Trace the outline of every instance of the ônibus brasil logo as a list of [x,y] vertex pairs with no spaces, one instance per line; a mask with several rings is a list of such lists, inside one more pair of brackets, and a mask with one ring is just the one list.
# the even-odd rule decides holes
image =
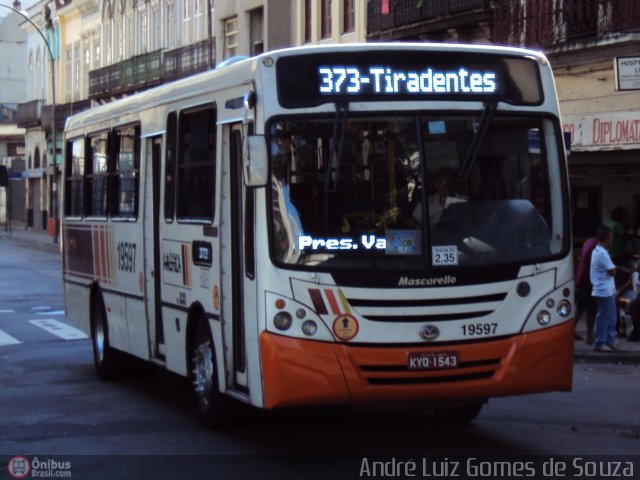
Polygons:
[[9,474],[14,478],[22,479],[27,477],[31,470],[31,466],[29,461],[27,458],[20,456],[15,456],[8,461],[7,467]]

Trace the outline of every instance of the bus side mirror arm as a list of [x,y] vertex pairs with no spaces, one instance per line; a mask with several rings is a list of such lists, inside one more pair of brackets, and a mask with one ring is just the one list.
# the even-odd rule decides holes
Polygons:
[[251,135],[244,137],[243,154],[243,174],[244,182],[247,187],[261,187],[266,186],[268,175],[268,160],[266,140],[265,135]]

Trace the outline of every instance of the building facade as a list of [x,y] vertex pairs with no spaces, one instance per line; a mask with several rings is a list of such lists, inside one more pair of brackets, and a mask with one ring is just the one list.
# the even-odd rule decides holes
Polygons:
[[[574,232],[577,238],[592,236],[599,224],[609,220],[614,209],[621,207],[636,251],[640,251],[640,130],[640,2],[633,0],[558,0],[546,2],[531,0],[503,0],[496,2],[495,23],[495,42],[522,45],[544,50],[554,68],[564,127],[571,139],[569,166],[573,204]],[[621,82],[617,82],[616,69],[621,75]]]
[[332,43],[343,43],[366,42],[367,0],[294,0],[293,5],[294,35],[293,44],[298,45]]
[[26,88],[27,66],[24,60],[27,52],[26,35],[20,28],[21,16],[11,11],[7,16],[0,18],[0,166],[2,170],[0,185],[0,225],[5,226],[12,220],[17,221],[24,221],[24,200],[21,206],[15,199],[24,199],[24,181],[21,177],[22,167],[24,160],[24,138],[25,130],[17,125],[17,114],[18,104],[24,102],[26,95]]
[[235,56],[252,56],[260,54],[266,51],[293,46],[292,23],[292,15],[293,3],[289,0],[238,0],[236,1],[217,1],[215,6],[214,19],[216,34],[216,44],[220,46],[217,61],[219,63]]

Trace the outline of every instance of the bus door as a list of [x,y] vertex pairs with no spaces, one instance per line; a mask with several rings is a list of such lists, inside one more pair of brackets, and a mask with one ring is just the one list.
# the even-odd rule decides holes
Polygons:
[[243,131],[241,123],[223,125],[224,151],[222,178],[222,198],[229,200],[221,202],[221,262],[222,316],[226,349],[226,363],[229,367],[229,379],[233,389],[248,393],[248,369],[246,341],[248,332],[255,331],[255,325],[251,327],[251,321],[256,321],[256,294],[253,241],[254,235],[253,190],[244,186],[242,175],[242,149]]
[[143,231],[144,235],[144,253],[145,308],[147,313],[147,326],[150,349],[150,358],[164,361],[164,336],[163,332],[160,288],[161,274],[159,233],[160,177],[162,142],[162,136],[154,136],[145,138],[145,193],[143,217],[144,221]]

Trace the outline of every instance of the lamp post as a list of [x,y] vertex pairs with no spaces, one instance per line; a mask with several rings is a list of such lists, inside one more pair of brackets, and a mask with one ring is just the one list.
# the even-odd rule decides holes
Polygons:
[[51,74],[52,96],[51,102],[52,110],[51,128],[53,161],[54,173],[54,184],[55,200],[53,208],[54,212],[54,221],[55,227],[53,240],[54,244],[58,242],[59,230],[58,226],[59,220],[58,209],[59,211],[58,200],[58,190],[57,186],[58,180],[58,170],[56,158],[57,156],[57,144],[55,124],[55,62],[53,52],[50,44],[42,31],[29,17],[27,12],[21,9],[21,2],[18,0],[13,1],[13,7],[1,3],[0,6],[11,10],[19,15],[27,21],[37,32],[41,37],[48,51],[51,61]]

